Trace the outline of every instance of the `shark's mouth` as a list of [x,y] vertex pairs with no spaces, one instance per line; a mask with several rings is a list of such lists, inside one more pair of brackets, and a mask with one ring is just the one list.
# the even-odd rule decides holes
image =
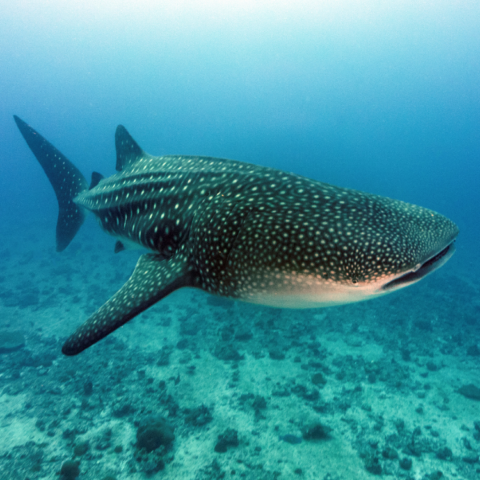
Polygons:
[[454,241],[438,253],[426,261],[417,268],[412,271],[410,271],[399,277],[383,285],[382,290],[389,290],[415,283],[430,273],[439,268],[447,262],[455,252]]

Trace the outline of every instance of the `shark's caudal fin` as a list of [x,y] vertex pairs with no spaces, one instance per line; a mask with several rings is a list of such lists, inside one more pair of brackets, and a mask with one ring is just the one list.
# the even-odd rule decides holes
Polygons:
[[183,256],[173,256],[170,260],[165,260],[158,255],[146,254],[141,256],[131,277],[122,288],[68,338],[62,349],[63,354],[71,356],[78,354],[103,338],[178,288],[191,285],[192,281],[187,258]]
[[59,206],[59,211],[56,234],[57,251],[62,251],[67,247],[83,223],[85,216],[85,211],[72,201],[79,193],[88,188],[88,184],[79,170],[60,152],[50,143],[26,123],[18,117],[14,116],[15,121],[24,138],[45,172],[56,194]]

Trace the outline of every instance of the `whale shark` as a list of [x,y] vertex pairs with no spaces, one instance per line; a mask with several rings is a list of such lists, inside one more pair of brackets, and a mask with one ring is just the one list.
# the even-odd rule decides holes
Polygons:
[[275,169],[222,158],[180,155],[154,156],[144,152],[124,127],[118,125],[115,135],[117,173],[107,178],[94,171],[90,184],[73,163],[35,130],[18,117],[14,116],[18,128],[52,184],[59,206],[56,234],[57,251],[65,250],[76,234],[89,211],[93,213],[104,231],[117,239],[115,252],[134,244],[145,249],[128,281],[66,340],[61,351],[66,355],[76,355],[105,337],[174,291],[184,287],[198,288],[213,295],[280,308],[316,308],[361,301],[381,296],[413,284],[445,264],[454,252],[454,242],[459,232],[458,227],[446,217],[429,209],[385,197],[331,185]]

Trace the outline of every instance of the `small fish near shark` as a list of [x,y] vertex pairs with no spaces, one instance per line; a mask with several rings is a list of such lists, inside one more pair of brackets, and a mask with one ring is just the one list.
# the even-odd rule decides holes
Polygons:
[[57,196],[59,211],[56,233],[57,252],[64,250],[75,236],[88,212],[93,212],[103,230],[118,239],[115,252],[132,242],[150,252],[141,256],[131,276],[125,285],[68,338],[61,351],[66,355],[76,355],[97,342],[172,292],[183,287],[195,287],[217,296],[281,308],[315,308],[360,301],[386,294],[416,282],[447,262],[454,252],[454,242],[459,230],[451,220],[431,210],[393,199],[334,186],[270,168],[219,158],[176,155],[156,157],[145,153],[122,125],[118,126],[115,135],[117,173],[107,178],[93,172],[90,186],[83,175],[63,154],[20,118],[14,116],[17,126],[45,172]]

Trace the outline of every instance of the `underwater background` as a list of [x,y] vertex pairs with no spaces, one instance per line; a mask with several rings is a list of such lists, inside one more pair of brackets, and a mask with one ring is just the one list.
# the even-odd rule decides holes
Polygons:
[[[473,1],[174,1],[33,1],[1,2],[0,48],[0,479],[236,479],[365,479],[377,477],[415,479],[480,479],[480,256],[478,252],[480,222],[480,3]],[[78,357],[63,357],[60,349],[65,338],[127,281],[140,254],[134,250],[114,254],[114,240],[101,232],[91,215],[65,253],[55,253],[55,229],[58,207],[51,185],[13,122],[14,113],[33,126],[73,162],[88,179],[93,170],[108,176],[115,172],[114,131],[122,123],[144,150],[154,155],[185,154],[230,158],[293,172],[320,181],[399,199],[438,211],[456,222],[460,229],[455,255],[442,269],[413,286],[375,301],[320,310],[277,310],[218,299],[196,291],[181,289]]]

